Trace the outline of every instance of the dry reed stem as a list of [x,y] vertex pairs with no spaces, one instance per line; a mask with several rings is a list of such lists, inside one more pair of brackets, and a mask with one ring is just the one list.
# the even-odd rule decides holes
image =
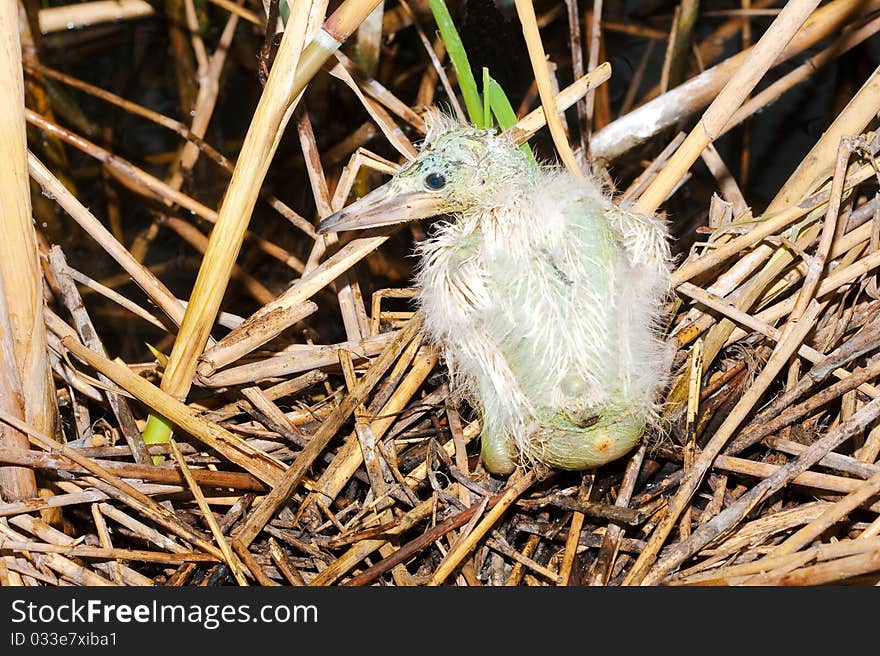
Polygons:
[[[0,8],[0,84],[7,94],[7,109],[0,120],[0,158],[4,163],[0,183],[0,222],[4,237],[0,242],[0,292],[4,297],[4,339],[12,343],[12,353],[3,353],[7,358],[3,365],[14,367],[18,373],[18,387],[10,380],[11,373],[4,377],[5,389],[0,390],[0,395],[16,395],[23,406],[24,418],[40,430],[52,434],[55,429],[57,412],[51,369],[47,356],[47,340],[43,311],[43,290],[27,173],[27,153],[24,111],[25,100],[17,2],[6,2]],[[1,492],[9,499],[25,498],[36,494],[33,475],[19,469],[5,469],[0,478]],[[3,443],[8,446],[27,448],[26,439],[14,431],[4,430]]]
[[114,586],[112,582],[64,556],[60,553],[69,553],[69,550],[78,548],[58,545],[46,544],[27,539],[27,537],[0,522],[0,545],[11,550],[26,553],[30,551],[46,554],[44,564],[76,585],[101,586]]
[[820,0],[790,0],[764,34],[749,52],[742,65],[724,86],[706,110],[697,125],[637,201],[635,209],[649,215],[656,211],[707,145],[716,139],[725,125],[768,70],[774,63],[792,38],[801,28]]
[[[677,285],[706,272],[723,263],[743,250],[760,243],[761,240],[779,232],[810,212],[824,206],[828,201],[826,194],[820,193],[795,205],[768,216],[759,222],[748,232],[708,252],[697,259],[687,261],[672,273],[673,285]],[[868,165],[860,168],[846,178],[844,189],[849,189],[871,178],[874,174],[873,166]],[[773,250],[768,248],[765,257]]]
[[380,0],[377,6],[363,21],[357,31],[354,53],[357,71],[366,76],[373,76],[377,70],[381,48],[384,7],[384,2]]
[[[386,538],[374,539],[367,538],[358,540],[352,547],[323,570],[311,581],[308,585],[329,585],[337,581],[362,560],[388,544],[391,537],[401,535],[431,516],[435,505],[434,499],[430,498],[419,504],[400,518],[394,527],[380,531]],[[349,582],[350,585],[358,585],[366,583],[406,559],[407,552],[400,550],[390,554],[386,553],[381,563],[369,568]],[[445,529],[437,528],[445,532],[465,523],[472,513],[476,512],[476,506],[444,523]],[[437,531],[431,535],[424,534],[415,540],[420,546],[413,546],[416,550],[438,538]],[[458,484],[453,484],[448,492],[455,492]]]
[[[852,478],[809,471],[805,471],[790,479],[791,484],[835,494],[849,494],[859,489],[863,482]],[[719,455],[715,461],[714,466],[721,471],[767,479],[779,472],[781,466],[725,455]]]
[[657,563],[642,583],[646,585],[657,583],[687,558],[738,521],[760,501],[779,489],[820,460],[823,456],[860,431],[880,414],[880,398],[874,399],[858,411],[848,420],[840,423],[822,438],[811,445],[799,456],[779,469],[743,495],[733,504],[724,510],[708,523],[701,526],[686,540],[672,547]]
[[646,547],[625,579],[625,584],[641,584],[650,567],[697,488],[716,457],[795,351],[800,345],[819,313],[820,307],[814,300],[802,319],[787,334],[785,340],[778,343],[769,361],[750,387],[727,416],[700,453],[687,475],[683,480],[664,517],[652,534]]
[[792,535],[781,544],[768,553],[766,557],[770,557],[794,553],[808,544],[841,519],[880,492],[880,472],[860,485],[857,490],[852,492],[831,506],[819,517]]
[[283,375],[305,372],[316,368],[331,366],[338,362],[337,351],[342,348],[352,351],[357,357],[359,363],[364,358],[377,355],[396,337],[397,330],[359,340],[330,345],[291,345],[286,351],[279,354],[251,364],[232,367],[201,378],[200,382],[206,386],[219,387],[255,382]]
[[59,508],[104,500],[110,497],[97,490],[88,490],[83,492],[64,494],[58,494],[48,498],[39,497],[6,503],[0,503],[0,517],[6,517],[26,513],[41,511],[51,508]]
[[871,120],[875,117],[880,106],[880,68],[878,68],[870,76],[805,157],[768,207],[766,212],[773,212],[796,203],[835,170],[836,157],[842,139],[847,136],[855,137],[863,132]]
[[[559,573],[550,577],[550,581],[556,581],[557,577],[559,585],[570,586],[573,584],[571,575],[582,529],[585,521],[585,515],[581,512],[575,511],[572,514],[563,554],[563,558],[559,568]],[[516,562],[523,562],[509,553],[504,554],[513,557]],[[488,547],[492,545],[487,541]]]
[[[305,40],[307,13],[310,2],[295,8],[279,49],[276,60],[257,107],[203,258],[201,266],[162,381],[162,389],[175,397],[184,397],[190,388],[199,356],[207,342],[247,227],[258,193],[290,111],[305,84],[297,80],[296,71]],[[168,432],[154,429],[149,441],[158,442],[168,441]]]
[[241,18],[253,24],[261,27],[265,27],[265,20],[259,15],[242,6],[240,1],[239,5],[230,0],[209,0],[209,2],[237,15]]
[[[172,553],[183,553],[188,550],[170,537],[142,522],[134,517],[107,503],[102,503],[99,507],[104,515],[123,526],[147,542],[151,542],[158,547]],[[84,481],[95,485],[96,480],[86,477]]]
[[[814,147],[814,151],[828,149],[831,142],[829,135],[840,134],[840,131],[853,130],[857,133],[864,129],[866,122],[865,107],[876,107],[876,100],[871,93],[864,92],[867,87],[863,86],[861,90],[847,106],[846,110],[839,115],[829,129]],[[753,279],[737,301],[737,307],[746,310],[756,301],[768,284],[776,278],[792,257],[787,251],[778,248],[770,264],[760,274]],[[707,348],[707,360],[712,361],[733,330],[733,323],[723,320],[719,325],[714,327],[706,338]],[[846,179],[860,180],[861,175],[869,176],[873,174],[873,167],[869,165],[854,173]],[[767,245],[760,245],[754,250],[765,258],[770,257],[774,249]],[[796,185],[798,179],[803,179],[803,175],[799,174],[791,177],[789,181]],[[774,201],[769,208],[780,206]],[[728,244],[719,248],[724,251]],[[833,150],[837,151],[837,141]],[[762,226],[758,226],[755,230],[761,230]],[[785,214],[788,208],[780,213]],[[871,174],[866,170],[871,168]],[[766,314],[761,318],[766,320]]]
[[[633,147],[646,141],[677,122],[707,106],[718,96],[719,92],[735,72],[741,69],[744,61],[750,51],[743,51],[623,116],[596,133],[591,142],[591,150],[595,158],[609,160],[614,159]],[[790,58],[839,30],[844,26],[875,10],[880,3],[872,0],[834,0],[813,13],[784,51],[777,64]]]
[[[91,558],[103,560],[112,559],[161,563],[171,565],[179,564],[184,562],[207,563],[218,562],[218,558],[205,553],[187,551],[171,554],[162,552],[116,548],[107,548],[78,545],[68,546],[47,544],[24,540],[15,540],[0,538],[0,549],[18,552],[31,552],[49,554],[62,554],[74,558]],[[96,579],[86,585],[106,585],[110,582],[101,582]]]
[[[374,415],[368,427],[376,440],[381,440],[385,434],[437,364],[438,357],[435,351],[430,348],[419,353],[412,362],[406,375],[385,403]],[[348,441],[339,452],[333,462],[315,484],[316,493],[324,495],[328,502],[334,499],[348,482],[363,462],[363,453],[359,448],[346,448]],[[357,443],[357,439],[351,441],[353,447]],[[394,370],[390,377],[395,379]]]
[[89,479],[100,489],[114,498],[119,498],[127,504],[144,513],[179,536],[191,542],[208,553],[221,557],[220,552],[183,522],[172,512],[157,504],[153,500],[90,459],[81,455],[71,448],[52,439],[13,417],[4,414],[0,418],[4,421],[27,433],[29,437],[42,447],[63,456],[97,476],[108,483],[102,483],[96,479]]
[[[689,283],[683,283],[679,286],[678,291],[717,311],[731,319],[749,328],[753,331],[764,335],[777,342],[780,340],[781,334],[779,330],[760,320],[739,310],[721,299]],[[826,356],[806,345],[801,345],[796,353],[809,361],[815,363],[822,361]],[[880,389],[867,383],[862,383],[858,389],[873,399],[880,394]],[[844,381],[851,376],[850,372],[839,368],[830,373]]]
[[[374,78],[364,78],[354,75],[353,79],[366,95],[376,101],[391,112],[406,122],[422,135],[426,133],[427,129],[423,118],[395,95],[387,88]],[[334,56],[350,73],[353,67],[350,61],[341,51],[337,51]]]
[[533,470],[524,474],[517,480],[511,481],[508,488],[501,496],[497,503],[491,508],[474,528],[460,538],[435,570],[427,584],[429,586],[440,586],[454,570],[458,568],[461,563],[515,501],[533,485],[548,476],[550,472]]
[[880,539],[868,540],[849,540],[831,543],[823,543],[803,551],[770,559],[761,559],[746,563],[730,565],[716,569],[687,576],[669,578],[667,583],[674,585],[733,585],[739,583],[753,575],[766,572],[769,567],[774,569],[787,566],[793,563],[801,564],[811,561],[826,561],[855,554],[880,550]]
[[880,30],[880,16],[858,28],[845,33],[820,52],[808,59],[795,69],[776,80],[754,95],[740,107],[724,128],[725,133],[737,126],[761,109],[767,106],[784,93],[807,78],[834,59],[838,58],[856,46],[875,34]]
[[[588,58],[587,71],[591,72],[597,68],[602,47],[602,22],[603,4],[602,0],[593,0],[592,11],[585,16],[585,22],[590,21],[587,26],[588,42]],[[577,15],[577,0],[566,1],[570,31],[570,47],[572,54],[573,77],[577,79],[583,75],[582,49],[580,42],[580,21]],[[581,149],[588,154],[588,144],[594,128],[594,116],[596,107],[595,96],[595,90],[591,89],[582,101],[578,102],[578,116],[581,134]]]
[[[345,583],[349,585],[365,585],[398,563],[406,561],[407,556],[431,543],[449,531],[466,523],[477,510],[475,506],[436,526],[373,566]],[[312,580],[309,585],[328,585],[338,580],[362,560],[388,543],[388,539],[367,539],[359,541]],[[436,502],[430,497],[401,517],[396,526],[383,533],[389,537],[401,535],[418,524],[431,516]],[[458,484],[453,484],[448,492],[454,492]]]
[[[117,95],[68,75],[49,68],[38,63],[26,63],[25,69],[55,79],[123,109],[128,112],[144,118],[174,132],[191,143],[218,165],[231,174],[234,169],[234,163],[194,133],[192,129],[180,122],[123,98]],[[262,190],[261,195],[269,205],[291,223],[310,237],[315,238],[314,229],[309,222],[276,197]]]
[[[611,576],[624,531],[620,524],[609,524],[604,535],[588,580],[589,585],[606,585]],[[618,508],[626,508],[630,503],[637,479],[642,466],[647,448],[646,444],[642,443],[633,454],[628,462],[615,504]]]
[[[199,69],[197,73],[198,90],[194,107],[191,111],[192,119],[189,130],[191,134],[201,140],[204,136],[216,105],[219,89],[219,78],[222,73],[230,46],[238,24],[238,15],[230,14],[215,50],[208,60],[199,32],[192,0],[185,0],[187,22],[189,25],[193,41],[193,49],[199,62]],[[182,148],[179,159],[168,182],[172,188],[179,189],[185,177],[193,168],[201,152],[200,146],[192,141],[187,141]]]
[[[50,471],[65,471],[79,474],[89,471],[81,466],[72,464],[62,457],[37,451],[11,448],[0,448],[0,463]],[[185,484],[185,480],[174,470],[162,467],[91,458],[94,463],[122,478],[133,478],[160,483],[180,485]],[[201,486],[232,489],[246,491],[264,491],[267,487],[253,475],[237,472],[227,472],[198,469],[191,472]]]
[[433,46],[429,41],[414,14],[407,0],[400,0],[399,8],[412,22],[433,67],[426,71],[419,89],[415,106],[428,106],[432,103],[436,78],[441,82],[454,114],[460,124],[467,124],[467,118],[456,94],[453,90],[446,72],[441,63],[441,59],[446,53],[445,45],[441,37],[436,36]]
[[[91,512],[100,543],[102,548],[112,549],[113,546],[109,530],[103,515],[100,510],[97,503],[92,503],[90,507]],[[112,580],[118,584],[125,584],[125,577],[121,564],[117,562],[108,562],[107,564]],[[147,579],[147,585],[152,585],[153,583],[151,579]]]
[[272,561],[291,586],[306,586],[305,582],[301,575],[289,561],[281,547],[275,539],[270,537],[268,541]]
[[[68,272],[66,259],[60,247],[54,245],[49,254],[49,265],[54,273],[61,298],[73,318],[77,328],[77,332],[85,345],[106,357],[106,352],[73,281]],[[124,397],[108,392],[106,398],[118,422],[120,430],[130,449],[136,463],[147,464],[150,460],[131,411]],[[98,376],[102,383],[110,383],[109,379]]]
[[172,453],[180,471],[183,475],[209,528],[238,584],[243,587],[248,585],[243,573],[241,563],[233,552],[209,506],[201,489],[194,477],[181,452],[173,438],[169,443]]
[[[164,331],[168,328],[154,315],[133,301],[79,271],[72,268],[68,264],[67,271],[70,278],[75,282],[85,287],[85,293],[93,292],[111,301],[135,316]],[[51,312],[50,308],[46,308],[47,313]]]
[[48,134],[65,142],[95,158],[107,167],[109,173],[137,193],[155,198],[169,206],[175,203],[210,222],[217,221],[217,212],[189,196],[182,193],[128,161],[88,140],[52,122],[46,117],[38,114],[30,109],[25,109],[27,122],[39,128]]
[[180,303],[161,281],[139,262],[132,257],[130,253],[104,226],[32,153],[28,152],[28,164],[30,175],[44,191],[52,197],[100,245],[135,281],[147,295],[176,325],[183,319],[183,307]]
[[56,32],[87,27],[104,23],[136,19],[152,15],[154,11],[153,6],[144,0],[92,0],[94,1],[42,8],[38,12],[39,29],[42,34],[48,34]]
[[584,173],[577,161],[566,136],[564,127],[557,111],[555,96],[551,81],[546,57],[537,24],[532,0],[515,0],[515,4],[526,43],[545,118],[554,143],[562,161],[570,172],[579,177],[583,177]]
[[[299,5],[293,10],[273,67],[256,110],[225,198],[200,269],[181,328],[172,351],[163,381],[163,389],[175,396],[183,396],[188,391],[195,373],[198,359],[206,343],[226,287],[233,262],[237,254],[260,187],[283,129],[299,96],[317,69],[374,8],[376,0],[361,1],[346,0],[329,19],[304,51],[308,5]],[[163,436],[159,430],[156,437],[161,441]]]
[[[179,218],[168,216],[162,221],[162,225],[168,227],[198,252],[204,254],[207,249],[209,238],[193,225]],[[275,295],[264,285],[236,264],[232,265],[230,277],[235,278],[252,298],[262,305],[271,302]]]
[[330,71],[330,74],[339,79],[350,88],[392,146],[407,159],[413,159],[417,156],[418,152],[402,131],[395,123],[387,112],[376,102],[367,97],[346,67],[346,58],[338,52],[334,54],[339,61]]
[[780,574],[770,573],[749,578],[744,583],[751,585],[766,585],[770,586],[793,585],[820,585],[827,584],[880,570],[880,552],[860,554],[835,560],[831,562],[796,569],[790,572],[786,571]]
[[229,431],[198,416],[196,412],[131,371],[126,365],[105,358],[87,348],[71,337],[64,337],[62,341],[63,346],[81,360],[101,373],[154,410],[175,423],[192,436],[206,444],[268,485],[274,485],[280,478],[286,467],[274,458],[251,446]]
[[[572,84],[559,92],[555,98],[555,106],[558,112],[563,112],[577,102],[592,89],[606,82],[611,76],[611,66],[608,62],[604,63],[577,80]],[[522,118],[505,133],[517,144],[524,143],[547,123],[543,107],[532,111]]]
[[286,503],[295,488],[299,485],[306,473],[342,425],[366,397],[378,381],[387,371],[410,341],[416,336],[422,325],[422,315],[417,313],[399,333],[395,339],[372,364],[370,368],[353,389],[325,421],[296,459],[278,481],[274,483],[272,490],[249,516],[247,521],[235,535],[234,546],[239,554],[246,549],[282,504]]
[[[320,218],[326,218],[336,209],[332,205],[318,148],[307,111],[302,111],[297,121],[297,129],[311,186]],[[356,340],[366,336],[368,329],[368,322],[359,285],[352,270],[342,275],[337,286],[337,297],[348,340]],[[335,234],[320,236],[315,243],[315,247],[322,246],[335,248],[339,237]]]
[[[2,291],[2,276],[0,276],[0,410],[21,420],[25,418],[24,401],[24,393],[22,389],[15,352],[12,327],[5,295]],[[9,501],[26,499],[35,495],[37,489],[34,472],[22,467],[1,467],[0,472],[0,498]],[[27,436],[11,426],[5,425],[0,430],[0,448],[7,449],[12,448],[26,452],[29,446]]]

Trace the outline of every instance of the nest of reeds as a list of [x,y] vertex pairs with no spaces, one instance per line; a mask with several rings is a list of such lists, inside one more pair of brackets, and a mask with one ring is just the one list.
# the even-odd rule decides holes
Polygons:
[[[109,15],[102,3],[1,4],[0,37],[15,56],[1,62],[4,88],[0,326],[0,582],[4,585],[531,585],[876,583],[880,577],[880,440],[878,387],[880,224],[876,123],[880,100],[877,38],[880,2],[869,0],[716,2],[466,2],[345,0],[338,4],[257,2],[120,0]],[[317,236],[317,222],[376,185],[414,154],[425,132],[424,112],[433,105],[529,142],[539,158],[573,162],[575,149],[586,149],[595,172],[639,211],[666,213],[678,253],[666,332],[677,355],[663,401],[664,426],[623,459],[581,474],[533,468],[494,478],[479,464],[479,413],[450,396],[441,358],[422,338],[412,285],[413,243],[425,237],[425,225],[359,235]]]

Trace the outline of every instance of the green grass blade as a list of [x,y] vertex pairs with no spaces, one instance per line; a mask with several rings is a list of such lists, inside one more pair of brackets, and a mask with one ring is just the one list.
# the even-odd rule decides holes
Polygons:
[[483,114],[482,105],[478,88],[462,42],[444,0],[429,0],[429,5],[454,68],[469,117],[472,123],[479,128],[487,127],[485,118]]
[[[513,126],[517,121],[516,115],[508,98],[500,85],[488,74],[488,70],[484,68],[484,97],[499,127],[502,131],[506,130]],[[523,143],[519,148],[528,155],[531,160],[535,162],[533,153],[528,143]]]
[[493,124],[492,115],[490,105],[490,95],[488,91],[492,78],[490,77],[488,68],[483,66],[482,70],[483,80],[483,110],[484,128],[491,128]]

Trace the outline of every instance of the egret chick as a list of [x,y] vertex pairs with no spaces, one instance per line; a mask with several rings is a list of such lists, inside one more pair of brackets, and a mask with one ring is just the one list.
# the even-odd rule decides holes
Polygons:
[[670,255],[666,225],[656,216],[645,216],[615,205],[595,181],[552,166],[537,166],[505,136],[456,124],[450,119],[435,113],[420,154],[382,186],[320,223],[319,232],[361,229],[439,215],[449,215],[433,225],[431,237],[417,246],[419,302],[424,311],[426,335],[439,346],[448,367],[452,390],[478,408],[482,421],[482,458],[489,472],[504,474],[535,462],[562,469],[579,470],[600,466],[629,452],[656,416],[655,394],[665,378],[669,360],[657,327],[661,305],[670,288]]

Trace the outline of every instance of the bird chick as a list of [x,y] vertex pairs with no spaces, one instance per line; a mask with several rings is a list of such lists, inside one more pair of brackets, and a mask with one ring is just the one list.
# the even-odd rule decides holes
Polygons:
[[382,186],[320,223],[319,232],[368,228],[431,216],[448,215],[433,225],[430,238],[417,246],[419,301],[425,315],[425,334],[439,346],[448,367],[452,390],[478,408],[482,421],[482,458],[489,472],[504,474],[535,462],[572,471],[592,468],[623,456],[638,442],[647,425],[656,420],[655,392],[665,380],[669,359],[657,326],[663,300],[670,289],[670,255],[667,232],[662,220],[616,206],[595,181],[552,166],[537,166],[505,136],[460,125],[436,113],[420,154]]

